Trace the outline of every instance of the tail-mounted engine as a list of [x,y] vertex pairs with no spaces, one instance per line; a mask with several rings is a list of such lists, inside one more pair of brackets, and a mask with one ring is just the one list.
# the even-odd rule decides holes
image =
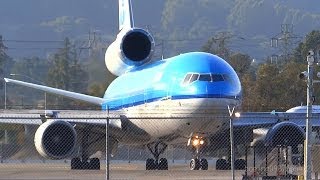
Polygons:
[[105,62],[107,67],[109,71],[115,75],[119,76],[132,68],[140,66],[149,62],[153,54],[155,45],[154,40],[150,33],[142,29],[137,28],[133,28],[128,30],[125,29],[121,30],[116,39],[108,48],[105,55]]
[[46,158],[55,159],[61,159],[66,158],[71,156],[75,149],[77,140],[77,135],[75,130],[73,126],[69,123],[65,121],[57,120],[49,120],[40,126],[37,130],[35,134],[34,143],[35,141],[35,146],[39,154]]

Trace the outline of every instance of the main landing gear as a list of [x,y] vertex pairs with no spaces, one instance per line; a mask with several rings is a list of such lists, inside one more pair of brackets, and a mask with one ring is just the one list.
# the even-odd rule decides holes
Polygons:
[[[168,170],[168,162],[166,158],[161,158],[159,159],[160,154],[161,154],[166,150],[167,146],[165,143],[161,142],[157,142],[154,144],[148,144],[147,146],[150,152],[153,154],[154,158],[154,159],[149,158],[149,159],[146,160],[146,170]],[[150,147],[153,145],[154,145],[154,147]]]
[[[230,170],[231,168],[231,159],[228,160],[224,159],[218,159],[216,162],[216,170]],[[234,166],[235,170],[245,170],[246,166],[246,161],[243,159],[236,159],[234,162]]]
[[71,163],[71,169],[74,170],[100,170],[100,162],[99,158],[86,158],[82,157],[82,162],[81,160],[78,156],[77,158],[72,158]]
[[[231,170],[231,153],[229,150],[228,155],[230,155],[226,158],[228,159],[218,159],[216,162],[216,170]],[[245,170],[245,169],[247,165],[246,160],[242,159],[235,159],[234,164],[234,169],[237,170]],[[246,150],[247,152],[247,149]]]
[[203,146],[204,146],[205,142],[205,141],[202,137],[196,136],[189,140],[188,145],[192,145],[195,151],[193,158],[190,163],[190,170],[208,170],[208,161],[204,158],[200,158],[201,151]]
[[99,141],[102,138],[104,138],[104,135],[99,136],[95,138],[90,137],[90,131],[91,131],[90,127],[88,128],[84,128],[82,131],[82,139],[81,144],[82,150],[81,159],[80,157],[72,158],[71,161],[71,169],[74,170],[100,170],[100,162],[99,158],[89,158],[89,154],[88,150],[89,146],[95,142]]
[[[228,153],[227,153],[228,155],[226,159],[218,159],[216,162],[216,170],[231,170],[231,161],[232,163],[230,147],[227,148]],[[246,160],[244,159],[235,159],[234,162],[234,169],[237,170],[245,170],[247,165]],[[247,150],[246,148],[246,152],[247,154]]]

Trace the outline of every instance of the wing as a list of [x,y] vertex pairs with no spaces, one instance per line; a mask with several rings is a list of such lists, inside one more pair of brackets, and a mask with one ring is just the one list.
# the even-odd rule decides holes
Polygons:
[[31,125],[41,125],[42,123],[40,115],[33,111],[24,110],[26,111],[24,112],[23,112],[16,110],[15,111],[11,110],[12,111],[1,110],[0,117],[0,123],[10,124],[14,124]]
[[40,125],[47,120],[51,119],[56,120],[62,120],[74,124],[92,125],[96,125],[105,126],[108,118],[109,118],[109,126],[114,129],[121,129],[122,126],[121,119],[117,114],[113,114],[111,119],[107,112],[101,111],[83,111],[67,110],[55,111],[45,110],[47,111],[39,110],[1,110],[0,117],[0,123],[12,124],[35,125]]
[[250,127],[254,128],[269,127],[279,122],[279,121],[278,117],[270,113],[258,112],[256,113],[241,113],[241,116],[239,117],[234,118],[233,123],[234,126],[237,127]]
[[[109,140],[112,154],[114,154],[118,146],[118,142],[127,132],[123,127],[121,118],[116,115],[112,115],[112,119],[107,112],[99,111],[54,111],[32,110],[33,111],[25,110],[2,110],[0,113],[0,124],[23,125],[24,129],[25,140],[22,145],[23,149],[19,150],[20,154],[24,154],[23,157],[28,157],[28,155],[37,151],[40,155],[46,158],[55,159],[69,158],[75,156],[80,156],[78,149],[81,148],[87,148],[85,151],[91,155],[98,151],[105,151],[106,133],[106,128],[107,120],[109,120],[108,133],[110,138]],[[44,134],[53,133],[54,136],[61,137],[59,142],[54,142]],[[67,142],[71,146],[66,146],[64,153],[60,154],[59,148],[54,148],[65,144]],[[78,143],[77,139],[79,139],[85,143],[91,145],[83,145],[82,143]],[[51,146],[51,142],[60,145]],[[49,152],[57,152],[56,154],[48,153]],[[44,140],[47,144],[43,144]],[[16,153],[15,151],[12,155]]]
[[7,78],[4,78],[5,82],[7,83],[11,83],[20,85],[36,89],[44,91],[50,93],[64,96],[69,98],[83,101],[98,105],[101,105],[104,101],[105,103],[105,99],[97,97],[87,95],[73,92],[59,89],[36,84],[30,83],[25,82],[11,79]]
[[[251,127],[255,128],[270,127],[278,123],[283,122],[291,122],[301,127],[305,127],[306,125],[306,113],[281,112],[269,112],[271,113],[263,112],[250,112],[248,113],[242,113],[240,117],[234,119],[234,123],[233,123],[235,127]],[[319,119],[320,117],[320,113],[312,113],[312,117],[311,122],[312,126],[316,127],[320,127],[320,123]]]

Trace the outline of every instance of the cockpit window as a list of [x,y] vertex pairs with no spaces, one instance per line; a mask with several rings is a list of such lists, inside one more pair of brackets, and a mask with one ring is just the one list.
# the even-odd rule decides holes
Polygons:
[[212,74],[200,74],[199,81],[207,81],[212,82],[211,75]]
[[192,74],[192,76],[189,82],[190,83],[191,83],[198,80],[199,76],[199,74]]
[[190,78],[192,75],[193,74],[187,74],[184,79],[183,82],[183,84],[187,84],[189,82]]
[[219,74],[212,74],[212,82],[224,81],[224,79],[223,75]]
[[193,73],[188,73],[185,77],[183,81],[183,84],[189,84],[193,82],[198,80],[199,76],[199,74]]
[[206,73],[202,74],[192,73],[188,73],[185,77],[183,81],[183,84],[189,84],[198,80],[200,81],[213,82],[229,81],[229,80],[228,76],[221,74],[216,74]]
[[224,81],[230,82],[232,84],[236,83],[234,81],[234,80],[227,75],[226,74],[224,75],[223,76]]

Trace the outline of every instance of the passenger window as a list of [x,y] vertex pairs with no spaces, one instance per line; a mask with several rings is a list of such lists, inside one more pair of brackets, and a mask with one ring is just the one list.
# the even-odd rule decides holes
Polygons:
[[206,81],[211,82],[211,74],[201,74],[199,78],[199,81]]
[[199,76],[198,74],[192,74],[192,76],[189,83],[191,83],[198,80]]

